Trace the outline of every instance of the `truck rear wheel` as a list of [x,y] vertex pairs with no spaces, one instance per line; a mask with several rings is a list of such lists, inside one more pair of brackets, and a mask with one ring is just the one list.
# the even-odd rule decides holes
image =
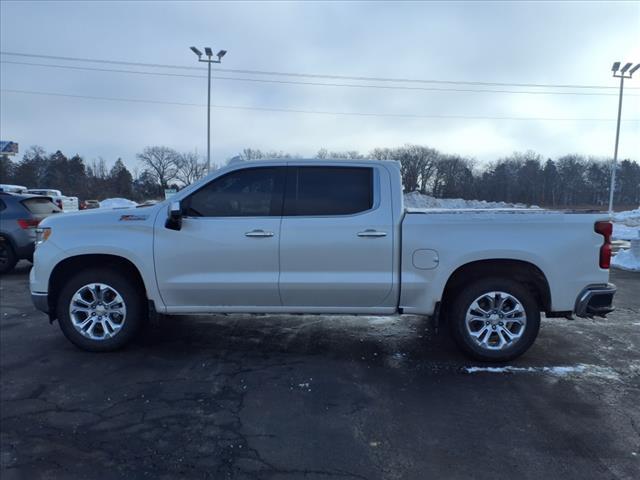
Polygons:
[[540,323],[540,309],[535,297],[524,285],[507,279],[497,278],[490,278],[476,281],[460,289],[451,306],[449,322],[454,339],[463,352],[476,359],[484,361],[501,362],[512,360],[526,352],[534,342],[538,334]]
[[91,269],[79,273],[70,278],[62,289],[57,304],[57,316],[61,329],[68,340],[80,348],[89,351],[113,351],[121,348],[131,341],[146,318],[145,297],[143,289],[125,275],[117,270]]

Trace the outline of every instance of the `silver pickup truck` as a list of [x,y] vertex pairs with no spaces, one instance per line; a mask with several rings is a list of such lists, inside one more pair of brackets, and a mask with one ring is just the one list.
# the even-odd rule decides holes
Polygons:
[[464,352],[482,360],[505,361],[521,355],[533,344],[539,330],[541,311],[549,317],[604,315],[611,311],[615,287],[608,283],[611,225],[606,214],[577,214],[532,210],[405,210],[398,163],[378,161],[322,161],[289,160],[239,163],[217,171],[160,204],[143,208],[119,209],[56,216],[42,222],[29,282],[35,306],[58,320],[64,334],[79,347],[96,352],[124,347],[143,326],[150,312],[165,314],[213,314],[223,312],[348,314],[386,315],[400,313],[432,316],[447,322],[456,341]]

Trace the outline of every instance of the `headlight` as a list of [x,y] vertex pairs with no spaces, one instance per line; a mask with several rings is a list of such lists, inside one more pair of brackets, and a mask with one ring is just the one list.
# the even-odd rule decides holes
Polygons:
[[39,227],[37,228],[36,229],[36,236],[35,245],[37,246],[45,242],[50,236],[52,232],[50,227]]

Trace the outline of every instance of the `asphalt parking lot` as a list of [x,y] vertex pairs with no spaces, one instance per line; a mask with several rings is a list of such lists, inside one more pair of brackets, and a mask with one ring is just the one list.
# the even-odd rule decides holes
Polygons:
[[224,316],[182,317],[152,325],[136,344],[120,353],[88,354],[73,347],[46,317],[32,308],[28,292],[28,264],[22,262],[14,272],[0,279],[0,477],[4,480],[15,478],[244,478],[287,479],[564,478],[640,478],[640,274],[612,271],[612,281],[618,285],[617,310],[606,320],[544,320],[538,341],[526,356],[495,372],[462,357],[442,331],[437,335],[431,323],[419,317]]

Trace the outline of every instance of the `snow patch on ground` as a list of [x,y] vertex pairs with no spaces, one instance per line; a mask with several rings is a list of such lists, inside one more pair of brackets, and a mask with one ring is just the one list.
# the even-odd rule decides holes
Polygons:
[[402,368],[407,359],[407,354],[403,352],[394,352],[394,353],[386,357],[386,363],[388,367],[396,369]]
[[363,319],[367,321],[371,325],[382,325],[393,324],[397,322],[399,318],[392,316],[377,316],[373,317],[366,317]]
[[135,207],[139,204],[130,200],[123,198],[110,198],[104,200],[100,202],[100,209],[125,208]]
[[523,204],[515,204],[503,202],[490,202],[478,200],[473,200],[442,198],[437,198],[419,193],[421,192],[414,191],[409,193],[404,193],[404,199],[405,207],[410,208],[426,208],[431,209],[435,208],[454,209],[492,209],[515,208],[538,208],[536,207],[529,207]]
[[539,373],[562,377],[567,376],[583,376],[598,377],[610,380],[619,380],[619,374],[610,368],[593,365],[583,364],[579,364],[574,366],[530,367],[516,367],[512,366],[498,367],[467,367],[463,368],[464,372],[469,374],[480,373]]

